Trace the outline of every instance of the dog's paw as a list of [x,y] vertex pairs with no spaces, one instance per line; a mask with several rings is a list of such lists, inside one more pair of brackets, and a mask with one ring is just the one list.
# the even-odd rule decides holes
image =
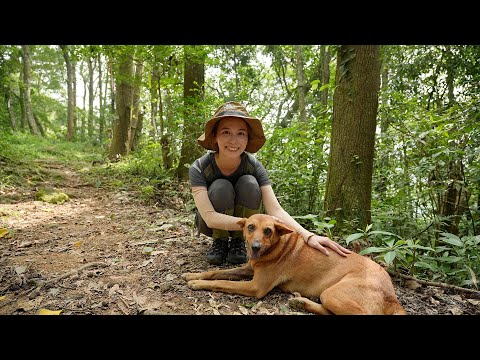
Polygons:
[[[293,297],[288,300],[288,304],[290,308],[297,310],[304,310],[305,308],[305,302],[302,300],[305,298],[300,297],[300,294],[294,292],[295,297]],[[296,294],[297,294],[299,295],[297,296]]]
[[202,286],[203,282],[202,280],[201,280],[189,280],[187,284],[189,288],[191,288],[193,290],[199,290],[204,288]]
[[200,274],[202,273],[183,273],[181,276],[185,281],[196,280],[200,279],[202,275]]
[[184,279],[186,281],[192,280],[191,279],[193,273],[184,273],[181,275],[182,279]]

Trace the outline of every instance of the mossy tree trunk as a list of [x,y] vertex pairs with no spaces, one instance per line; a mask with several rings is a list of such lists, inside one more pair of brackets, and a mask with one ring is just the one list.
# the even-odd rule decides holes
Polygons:
[[331,136],[329,165],[326,188],[325,207],[327,215],[335,217],[337,221],[337,229],[340,233],[354,231],[358,227],[365,228],[371,221],[371,198],[374,146],[380,77],[380,63],[379,46],[371,45],[364,45],[349,46],[340,46],[337,57],[336,88],[334,96],[332,132]]

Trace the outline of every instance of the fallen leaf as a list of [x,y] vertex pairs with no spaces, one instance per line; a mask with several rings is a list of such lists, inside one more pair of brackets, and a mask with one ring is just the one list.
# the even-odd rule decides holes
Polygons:
[[29,241],[23,241],[16,247],[19,248],[28,247],[33,245],[33,242]]
[[221,314],[217,309],[213,308],[212,309],[214,314],[217,315],[221,315]]
[[173,274],[169,273],[165,276],[165,280],[167,281],[171,281],[174,280],[177,276]]
[[414,290],[422,286],[422,285],[417,282],[417,281],[409,279],[408,278],[405,282],[405,286],[410,289]]
[[464,312],[458,307],[454,307],[450,309],[450,312],[454,315],[460,315]]
[[434,305],[437,305],[437,307],[440,303],[441,302],[437,300],[432,297],[429,298],[430,302]]
[[239,310],[243,315],[247,315],[249,314],[248,309],[244,308],[246,307],[240,306],[239,305]]
[[15,268],[15,272],[19,275],[25,272],[27,268],[26,266],[18,266],[16,267]]
[[152,253],[153,249],[152,247],[144,247],[142,252],[144,253],[142,254],[150,255]]
[[41,308],[43,309],[39,309],[37,313],[39,315],[58,315],[63,311],[61,310],[51,310],[45,309]]
[[141,268],[146,266],[153,262],[154,261],[153,257],[152,259],[146,260],[141,264],[136,268]]
[[0,296],[0,301],[5,299],[6,298],[5,294],[4,296]]
[[0,229],[0,238],[8,234],[9,232],[7,229],[1,228]]
[[120,290],[120,285],[118,284],[114,284],[110,289],[108,293],[110,297],[116,294],[123,294],[123,292],[124,291]]
[[473,305],[480,305],[480,300],[472,299],[467,299],[467,303],[468,302]]

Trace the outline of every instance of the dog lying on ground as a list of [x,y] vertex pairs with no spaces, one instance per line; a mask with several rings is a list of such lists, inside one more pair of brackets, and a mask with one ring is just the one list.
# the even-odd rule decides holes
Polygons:
[[[295,296],[289,300],[289,306],[320,315],[337,314],[382,314],[389,315],[398,314],[405,315],[406,312],[398,300],[389,274],[378,264],[369,258],[353,253],[343,257],[333,251],[327,256],[306,244],[301,236],[285,224],[272,216],[261,214],[256,214],[238,222],[242,226],[249,260],[246,264],[240,267],[196,273],[185,273],[181,275],[191,289],[216,291],[254,297],[260,299],[276,287]],[[314,302],[309,298],[320,298],[320,303]]]

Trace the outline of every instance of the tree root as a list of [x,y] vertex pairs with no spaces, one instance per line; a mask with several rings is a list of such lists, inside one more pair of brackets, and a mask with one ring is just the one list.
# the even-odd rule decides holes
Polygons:
[[49,288],[55,283],[61,280],[71,276],[76,275],[80,272],[86,269],[94,267],[106,267],[110,265],[102,262],[93,262],[83,265],[77,269],[72,270],[61,275],[57,277],[44,282],[37,287],[32,290],[28,296],[30,300],[34,298],[39,295],[40,291],[44,288]]
[[402,278],[407,279],[413,280],[423,285],[439,287],[453,290],[465,293],[469,293],[475,295],[475,297],[480,298],[480,291],[474,289],[470,289],[457,286],[445,283],[436,282],[421,280],[409,275],[407,275],[395,272],[393,270],[387,269],[386,269],[388,273],[392,275],[393,276],[397,276]]

